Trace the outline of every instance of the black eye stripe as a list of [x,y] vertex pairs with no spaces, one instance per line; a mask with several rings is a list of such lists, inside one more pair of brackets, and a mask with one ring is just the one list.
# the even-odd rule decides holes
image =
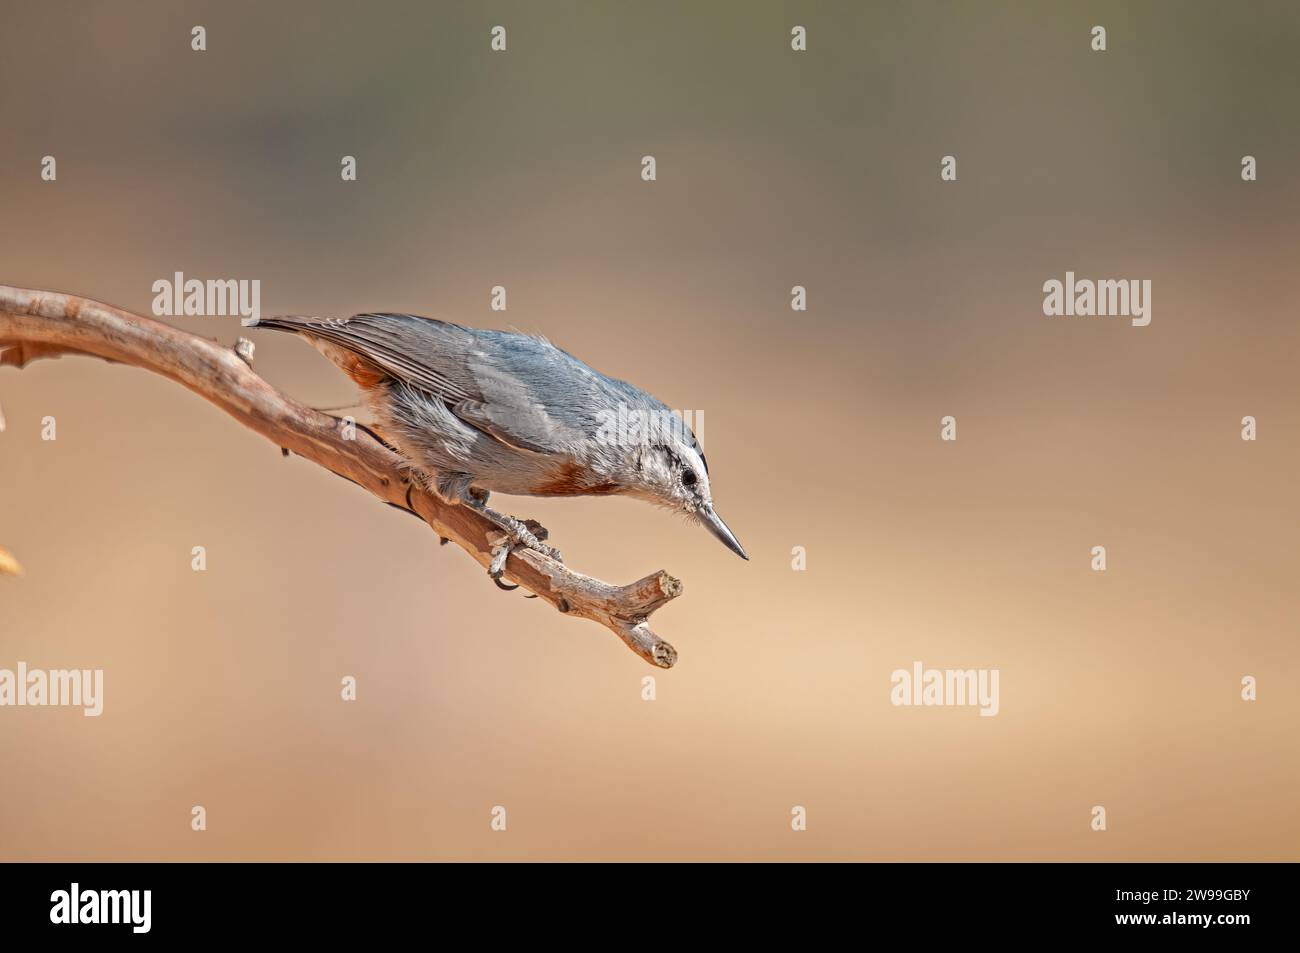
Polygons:
[[[688,467],[672,449],[665,445],[655,445],[654,449],[661,451],[672,465],[683,472],[682,482],[686,485],[693,485],[698,482],[698,477],[692,468]],[[706,475],[709,473],[707,460],[697,444],[693,447],[699,455]]]

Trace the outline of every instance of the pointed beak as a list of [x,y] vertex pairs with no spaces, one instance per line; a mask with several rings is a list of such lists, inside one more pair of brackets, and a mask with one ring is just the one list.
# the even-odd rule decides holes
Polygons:
[[716,513],[712,506],[702,508],[699,512],[701,520],[708,529],[714,535],[732,551],[743,559],[748,560],[748,556],[739,542],[724,522]]

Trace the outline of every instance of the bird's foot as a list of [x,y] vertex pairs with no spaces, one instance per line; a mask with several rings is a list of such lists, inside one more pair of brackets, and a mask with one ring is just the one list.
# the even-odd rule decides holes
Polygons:
[[519,587],[501,583],[501,577],[510,553],[521,547],[531,549],[547,557],[563,562],[561,551],[543,542],[549,537],[548,530],[535,520],[520,520],[484,509],[501,528],[501,540],[495,543],[487,573],[500,588],[511,590]]
[[560,551],[544,542],[549,536],[548,530],[535,520],[521,520],[499,512],[487,506],[489,495],[488,491],[472,486],[468,475],[451,475],[439,490],[455,491],[461,503],[475,509],[498,528],[499,533],[490,535],[489,542],[493,544],[492,557],[487,572],[499,588],[511,590],[519,587],[500,582],[509,554],[520,547],[531,549],[549,558],[564,562]]

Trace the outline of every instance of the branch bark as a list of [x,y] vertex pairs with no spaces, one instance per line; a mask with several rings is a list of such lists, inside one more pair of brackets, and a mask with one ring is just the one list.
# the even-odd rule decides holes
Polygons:
[[[154,320],[81,297],[0,285],[0,364],[21,368],[34,360],[72,354],[93,356],[146,369],[187,387],[273,443],[354,482],[384,502],[406,510],[408,497],[415,513],[441,537],[454,541],[486,569],[500,531],[472,508],[449,504],[407,481],[400,457],[358,429],[357,439],[344,439],[340,420],[301,405],[266,383],[235,350]],[[621,587],[579,573],[532,550],[520,549],[509,555],[504,576],[570,615],[595,621],[609,629],[646,661],[666,669],[676,662],[677,651],[649,628],[649,615],[682,592],[682,583],[662,571]]]

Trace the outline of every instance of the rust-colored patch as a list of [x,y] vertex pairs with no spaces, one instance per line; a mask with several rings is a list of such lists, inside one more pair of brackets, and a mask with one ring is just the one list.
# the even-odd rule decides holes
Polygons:
[[333,343],[310,336],[311,343],[354,381],[358,386],[367,391],[383,382],[389,376],[355,353]]
[[618,485],[610,482],[594,483],[590,481],[590,473],[576,463],[566,463],[555,478],[534,488],[533,494],[543,496],[606,495],[617,493],[620,489]]
[[387,375],[362,359],[355,357],[345,364],[340,364],[341,368],[357,385],[366,390],[376,387],[386,379]]

